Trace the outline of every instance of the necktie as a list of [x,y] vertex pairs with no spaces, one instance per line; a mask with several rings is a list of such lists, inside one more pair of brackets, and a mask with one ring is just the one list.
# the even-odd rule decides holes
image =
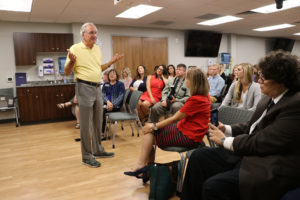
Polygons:
[[268,105],[266,111],[267,109],[267,113],[273,105],[275,105],[274,101],[272,100],[271,100]]
[[267,106],[265,111],[263,113],[261,117],[251,125],[249,134],[253,134],[251,133],[255,132],[256,128],[257,128],[257,124],[259,124],[259,123],[269,110],[273,105],[275,105],[274,101],[271,99]]

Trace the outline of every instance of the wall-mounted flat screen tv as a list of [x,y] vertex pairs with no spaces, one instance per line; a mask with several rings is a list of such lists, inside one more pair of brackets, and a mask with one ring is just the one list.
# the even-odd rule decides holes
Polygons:
[[219,52],[220,43],[221,41],[222,35],[223,34],[214,32],[206,31],[193,30],[189,30],[185,32],[185,56],[188,57],[217,57]]
[[275,39],[274,40],[272,49],[273,51],[278,50],[282,49],[280,50],[282,50],[291,52],[293,48],[295,41],[296,40],[284,38],[277,38]]

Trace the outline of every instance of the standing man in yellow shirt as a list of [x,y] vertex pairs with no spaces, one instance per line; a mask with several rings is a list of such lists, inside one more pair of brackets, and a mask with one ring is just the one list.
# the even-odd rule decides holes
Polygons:
[[108,63],[102,65],[102,54],[100,48],[95,44],[97,40],[97,27],[92,23],[86,23],[81,26],[80,33],[83,40],[79,43],[75,44],[69,49],[64,71],[67,76],[74,70],[77,82],[75,90],[79,106],[80,132],[81,141],[82,163],[91,167],[100,167],[101,163],[94,159],[96,158],[107,157],[113,157],[114,153],[106,152],[101,144],[100,133],[102,128],[103,104],[101,86],[100,88],[102,77],[102,72],[112,64],[121,59],[123,55],[116,54]]

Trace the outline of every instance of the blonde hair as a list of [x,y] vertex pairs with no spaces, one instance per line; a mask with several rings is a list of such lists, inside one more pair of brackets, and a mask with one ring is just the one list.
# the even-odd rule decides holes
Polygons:
[[131,72],[129,68],[128,67],[124,67],[121,72],[121,78],[124,79],[123,75],[123,71],[125,71],[126,72],[128,77],[131,77]]
[[233,68],[232,73],[234,73],[234,70],[240,65],[235,65]]
[[237,66],[241,66],[243,69],[243,71],[244,75],[242,79],[239,78],[236,84],[236,86],[234,92],[234,102],[237,103],[242,103],[242,99],[241,98],[242,94],[243,86],[241,82],[248,83],[252,83],[253,77],[253,68],[252,64],[248,63],[242,63]]
[[207,96],[209,92],[209,84],[206,76],[201,69],[197,68],[191,68],[189,69],[188,69],[186,77],[189,81],[190,85],[190,90],[191,96],[196,95],[202,95]]
[[219,70],[218,74],[221,75],[224,71],[223,65],[219,64],[215,64],[218,65]]

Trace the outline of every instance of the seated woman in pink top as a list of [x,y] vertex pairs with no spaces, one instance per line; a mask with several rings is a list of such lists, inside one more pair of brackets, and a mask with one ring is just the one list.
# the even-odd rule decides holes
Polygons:
[[128,67],[124,67],[121,72],[121,77],[120,81],[124,83],[125,89],[125,90],[129,89],[130,85],[132,81],[131,72],[129,68]]
[[210,111],[211,103],[209,93],[209,86],[206,75],[198,68],[192,68],[188,70],[186,78],[186,86],[190,89],[191,95],[182,108],[171,117],[157,123],[147,123],[143,128],[142,149],[139,158],[137,162],[131,171],[124,172],[125,175],[132,176],[139,178],[143,178],[144,183],[148,180],[147,171],[147,166],[149,162],[154,162],[155,154],[153,146],[155,144],[162,148],[163,147],[175,146],[182,147],[196,147],[200,145],[207,130],[210,117]]
[[147,77],[147,84],[146,82],[147,91],[142,94],[138,103],[138,110],[139,118],[143,124],[146,120],[148,116],[149,112],[149,107],[153,105],[161,100],[161,93],[164,87],[167,82],[167,69],[165,65],[161,65],[159,66],[155,66],[154,71],[154,75],[151,75]]

